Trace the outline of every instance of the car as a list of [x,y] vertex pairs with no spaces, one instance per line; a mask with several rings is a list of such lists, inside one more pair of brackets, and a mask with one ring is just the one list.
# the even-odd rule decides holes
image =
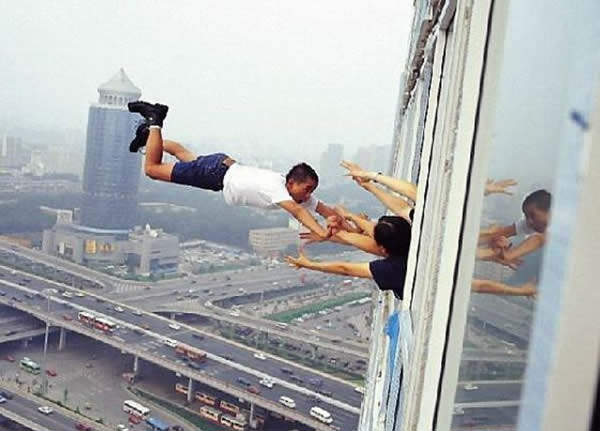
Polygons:
[[239,317],[240,315],[239,311],[235,310],[233,310],[229,312],[230,315],[234,317]]
[[241,377],[237,377],[237,382],[245,386],[250,386],[251,384],[248,380],[243,377],[239,376]]
[[9,330],[5,332],[5,336],[9,336],[13,335],[17,333],[17,330]]
[[30,293],[25,293],[24,296],[29,299],[34,299],[34,295]]
[[86,295],[85,293],[81,291],[77,291],[75,294],[76,297],[85,297]]
[[176,323],[172,323],[168,325],[170,329],[177,330],[181,329],[181,326]]
[[176,299],[176,301],[183,301],[185,298],[182,296],[177,296]]
[[196,333],[192,333],[192,337],[193,337],[200,340],[204,340],[204,336],[201,334]]
[[119,306],[115,306],[114,309],[116,311],[122,313],[120,312],[124,312],[124,309],[123,308]]
[[246,390],[251,393],[256,394],[260,394],[260,389],[258,387],[254,386],[248,386]]
[[140,310],[136,309],[132,311],[132,314],[138,316],[142,316],[143,314]]
[[293,372],[292,370],[288,368],[282,367],[281,369],[280,367],[281,372],[285,373],[286,374],[292,374]]
[[187,365],[191,368],[195,370],[198,370],[202,368],[200,365],[193,361],[189,361]]
[[66,291],[64,292],[63,292],[61,296],[68,298],[73,298],[74,295],[70,292]]
[[15,358],[11,355],[5,355],[3,359],[9,362],[15,362]]
[[331,397],[332,395],[333,394],[329,391],[320,389],[318,390],[317,391],[317,392],[325,396]]
[[7,399],[1,396],[0,397],[0,404],[4,403],[8,400]]
[[170,428],[174,431],[184,431],[184,428],[182,426],[178,425],[174,425]]
[[65,314],[61,317],[66,321],[71,321],[73,320],[72,316],[68,315],[69,314]]
[[90,426],[81,422],[77,422],[74,427],[78,430],[83,431],[93,431],[93,428]]
[[472,384],[472,383],[468,383],[464,385],[464,389],[467,391],[471,391],[479,389],[478,388],[478,386]]
[[150,286],[145,286],[144,289],[146,290],[150,290],[153,288]]
[[38,411],[46,415],[52,414],[53,410],[51,407],[47,406],[40,406],[39,408],[38,406]]
[[296,404],[294,400],[290,398],[285,396],[281,396],[279,399],[279,403],[280,403],[285,406],[292,409],[296,407]]
[[117,427],[117,431],[129,431],[129,430],[126,426],[122,424],[118,424]]
[[316,378],[311,378],[310,377],[309,382],[311,385],[319,387],[320,386],[323,384],[323,380],[315,377]]
[[143,329],[148,330],[150,330],[150,326],[148,324],[144,323],[141,325]]
[[13,395],[13,394],[5,390],[1,391],[0,392],[0,396],[8,400],[12,400],[14,396]]
[[265,355],[263,353],[259,352],[253,354],[254,358],[262,360],[266,360],[267,359]]
[[292,373],[289,377],[290,380],[297,383],[303,383],[303,379],[300,377],[293,374]]
[[360,386],[356,386],[355,388],[354,386],[354,391],[358,393],[363,394],[365,393],[365,388]]
[[144,331],[140,328],[135,328],[134,327],[133,332],[139,335],[144,335]]
[[262,385],[270,389],[273,388],[274,384],[274,382],[271,378],[267,377],[264,377],[258,382]]
[[103,298],[97,297],[95,298],[96,302],[100,303],[104,303],[106,301]]
[[0,296],[6,296],[6,292],[2,291],[0,291]]
[[456,415],[463,415],[464,413],[464,409],[458,406],[455,406],[453,409],[453,414]]
[[178,343],[176,340],[168,338],[163,338],[162,340],[163,344],[167,345],[167,346],[175,348],[176,347]]
[[46,369],[46,374],[49,376],[55,377],[57,376],[57,372],[53,369]]

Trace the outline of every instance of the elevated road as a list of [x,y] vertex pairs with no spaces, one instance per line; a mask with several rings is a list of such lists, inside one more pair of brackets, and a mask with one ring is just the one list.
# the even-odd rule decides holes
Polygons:
[[[26,292],[40,292],[54,283],[39,281],[24,287],[6,280],[1,280],[2,289],[10,291],[10,295],[0,297],[0,301],[61,327],[89,336],[123,351],[230,394],[320,430],[331,429],[310,417],[307,411],[317,402],[333,414],[335,426],[350,430],[356,427],[361,396],[353,390],[352,386],[338,380],[319,375],[308,369],[271,357],[265,360],[254,358],[252,350],[231,344],[228,350],[230,358],[223,358],[223,352],[210,350],[223,345],[222,341],[215,342],[215,338],[188,327],[173,329],[168,326],[174,322],[145,312],[140,316],[131,309],[121,313],[111,312],[116,304],[106,305],[105,299],[89,295],[79,298],[51,298],[51,313],[46,313],[46,299],[39,294],[26,301],[22,299]],[[165,336],[207,351],[209,359],[201,370],[192,369],[179,361],[172,347],[164,345],[161,341]],[[291,410],[279,405],[277,392],[266,389],[259,395],[249,393],[237,383],[237,378],[241,377],[253,383],[266,375],[273,376],[277,386],[284,389],[286,394],[297,401],[297,410]],[[85,310],[98,314],[103,313],[122,327],[111,336],[85,326],[76,321],[77,310]],[[323,382],[322,390],[330,392],[336,399],[315,392],[308,382],[312,378],[320,378]],[[303,381],[296,384],[289,383],[280,368],[288,368]],[[205,337],[201,342],[197,340],[198,335]],[[13,296],[20,300],[14,302]]]
[[[38,398],[20,391],[15,390],[13,387],[8,388],[6,385],[0,385],[0,389],[11,394],[13,397],[0,405],[0,415],[4,416],[22,425],[35,431],[74,431],[76,423],[80,422],[91,426],[97,431],[109,431],[110,428],[88,420],[69,411],[53,404],[49,404]],[[44,414],[37,409],[42,406],[49,406],[54,410],[49,414]]]

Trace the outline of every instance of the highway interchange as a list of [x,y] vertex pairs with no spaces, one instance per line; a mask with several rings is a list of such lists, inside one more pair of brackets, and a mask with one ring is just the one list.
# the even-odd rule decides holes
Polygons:
[[[157,341],[156,333],[188,344],[195,345],[220,358],[231,358],[232,362],[241,363],[270,375],[284,383],[288,375],[281,372],[281,367],[290,368],[305,381],[300,386],[314,392],[315,387],[307,382],[315,375],[312,371],[272,358],[262,360],[254,358],[252,350],[227,342],[204,333],[202,341],[197,337],[201,332],[185,326],[179,330],[168,328],[169,320],[145,313],[141,316],[135,316],[125,303],[148,310],[153,309],[175,295],[173,291],[202,286],[202,290],[210,290],[211,294],[204,295],[196,301],[199,305],[210,299],[219,298],[224,282],[223,275],[211,276],[211,281],[200,278],[189,280],[183,279],[171,284],[148,290],[141,286],[126,293],[117,293],[105,279],[106,289],[91,293],[106,295],[120,300],[127,311],[121,313],[114,311],[114,304],[99,302],[90,295],[82,298],[68,298],[79,307],[87,308],[106,315],[125,323],[112,337],[142,347],[145,351],[175,362],[179,360],[173,353],[173,349]],[[520,382],[505,385],[504,392],[498,391],[498,387],[481,385],[476,393],[458,386],[456,403],[486,400],[519,400]],[[253,280],[249,283],[248,274],[243,272],[230,274],[227,289],[237,290],[237,285],[243,285],[247,293],[289,278],[289,270],[281,267],[263,277],[260,281]],[[241,376],[258,386],[258,375],[237,369],[232,373],[227,360],[223,361],[210,359],[202,367],[204,373],[238,386],[237,377]],[[325,381],[322,390],[333,393],[336,399],[356,408],[360,405],[360,396],[351,386],[335,379],[319,376]],[[334,425],[343,429],[351,430],[358,418],[356,414],[327,404],[327,397],[320,396],[321,400],[318,405],[330,411],[337,420]],[[48,282],[27,276],[34,281],[20,284],[24,275],[5,270],[0,273],[0,278],[39,291],[52,286]],[[40,311],[46,303],[46,299],[38,297],[26,298],[20,288],[4,284],[0,288],[9,295],[28,301]],[[76,319],[76,310],[60,303],[62,297],[52,302],[51,312],[55,317]],[[272,390],[261,386],[261,395],[276,401],[279,395],[286,394],[290,387],[276,385]],[[295,395],[299,410],[307,409],[316,404],[302,395]],[[126,325],[148,325],[149,330],[140,335]],[[260,327],[262,320],[247,316],[249,321]],[[463,419],[459,414],[454,421],[460,424]],[[346,346],[356,348],[357,342]]]

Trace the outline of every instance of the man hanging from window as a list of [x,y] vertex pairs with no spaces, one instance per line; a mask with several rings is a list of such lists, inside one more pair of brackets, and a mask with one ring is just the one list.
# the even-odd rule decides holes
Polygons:
[[[144,172],[149,178],[215,191],[223,191],[225,202],[231,205],[250,206],[263,209],[274,209],[283,208],[322,240],[332,235],[314,219],[309,210],[315,211],[324,217],[337,216],[333,209],[316,199],[312,194],[318,185],[318,176],[312,167],[305,163],[298,164],[291,168],[285,177],[278,172],[242,165],[223,153],[210,154],[198,157],[177,142],[162,139],[161,131],[168,109],[165,105],[137,101],[128,104],[129,111],[140,114],[146,120],[136,129],[136,135],[130,144],[129,150],[134,153],[146,145]],[[175,156],[179,161],[175,163],[162,163],[163,151]]]

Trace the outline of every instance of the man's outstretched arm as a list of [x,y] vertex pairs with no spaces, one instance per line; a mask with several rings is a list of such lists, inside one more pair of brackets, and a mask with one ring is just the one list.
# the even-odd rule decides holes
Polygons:
[[321,239],[325,239],[330,236],[329,231],[321,226],[314,218],[307,209],[292,200],[287,201],[283,201],[278,203],[279,206],[285,210],[295,218],[303,225],[320,237]]
[[286,257],[286,261],[297,268],[305,268],[322,272],[331,273],[341,275],[353,276],[372,279],[373,277],[370,270],[369,263],[356,263],[336,261],[330,262],[318,262],[309,260],[304,254],[300,253],[298,257],[296,258],[289,256]]

